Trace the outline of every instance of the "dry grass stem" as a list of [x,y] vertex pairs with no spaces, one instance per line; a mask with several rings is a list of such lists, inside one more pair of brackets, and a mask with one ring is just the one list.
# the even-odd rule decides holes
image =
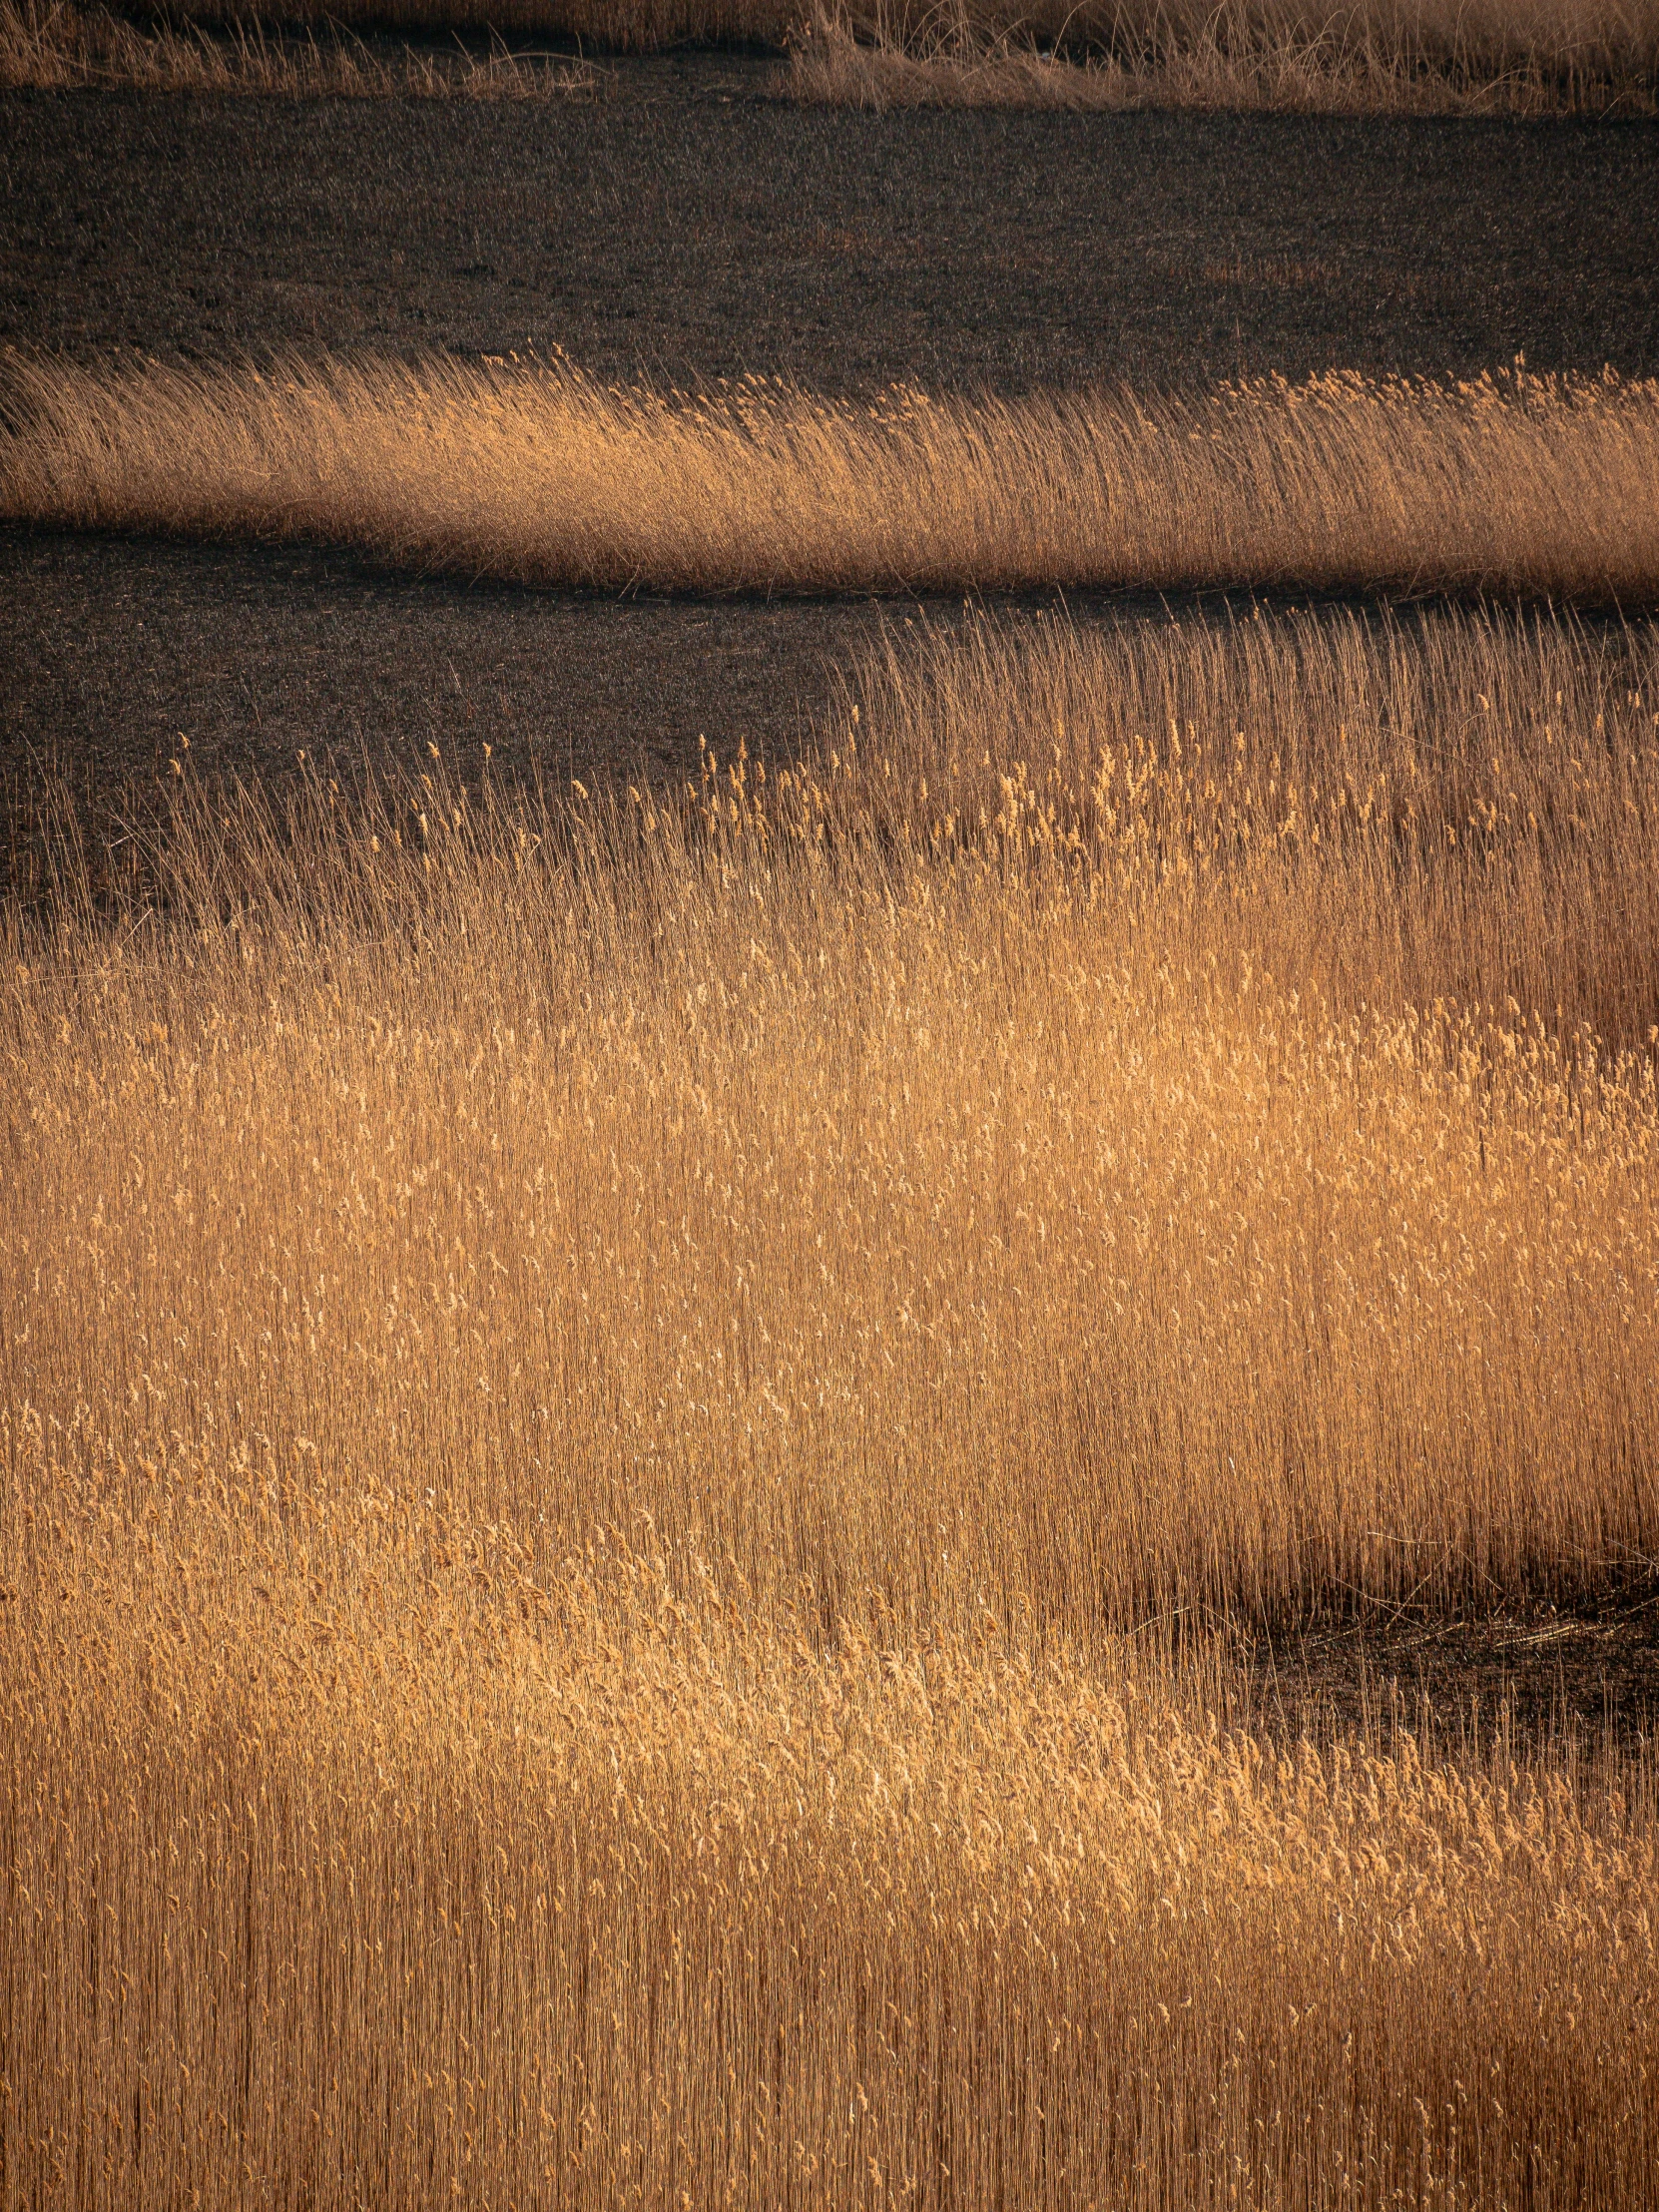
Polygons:
[[829,401],[758,378],[701,395],[601,385],[558,360],[290,361],[270,370],[170,368],[139,358],[100,369],[11,355],[0,392],[0,516],[54,526],[347,540],[391,559],[542,583],[708,590],[1233,585],[1492,591],[1641,606],[1659,591],[1659,384],[1533,377],[1520,368],[1471,382],[1374,382],[1353,374],[1231,385],[1194,400],[1079,395],[967,402],[896,388],[868,403]]

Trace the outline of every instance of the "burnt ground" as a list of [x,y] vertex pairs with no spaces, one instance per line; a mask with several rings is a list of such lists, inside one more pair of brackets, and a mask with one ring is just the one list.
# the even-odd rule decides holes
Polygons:
[[0,708],[0,746],[16,766],[33,757],[89,798],[130,770],[148,776],[188,739],[193,767],[207,778],[271,779],[307,759],[349,769],[359,762],[412,759],[437,742],[463,771],[491,744],[495,769],[591,780],[608,773],[660,781],[695,771],[700,736],[724,759],[742,743],[772,758],[796,755],[832,700],[832,665],[860,640],[919,611],[914,602],[609,599],[385,572],[349,552],[298,546],[210,546],[16,532],[0,537],[0,594],[11,664]]
[[840,391],[911,375],[937,386],[1204,382],[1245,370],[1478,371],[1524,352],[1533,367],[1659,371],[1659,129],[1639,123],[917,112],[883,117],[801,107],[777,96],[777,64],[724,56],[613,64],[605,97],[545,103],[279,100],[112,94],[0,95],[0,342],[211,355],[289,344],[480,350],[559,343],[593,371],[692,381],[755,370]]
[[[528,104],[91,94],[0,94],[0,342],[105,358],[114,346],[215,358],[287,346],[485,349],[560,345],[591,370],[690,383],[757,370],[843,392],[911,376],[938,390],[1127,381],[1166,388],[1273,370],[1473,371],[1524,354],[1534,368],[1659,372],[1659,129],[1645,124],[1287,117],[913,113],[883,117],[800,107],[779,96],[776,62],[706,54],[609,65],[600,96]],[[320,745],[374,752],[432,738],[492,743],[504,762],[685,771],[700,733],[776,752],[830,696],[824,666],[875,620],[868,605],[626,604],[388,576],[342,553],[122,543],[0,531],[0,770],[44,752],[89,786],[147,771],[184,730],[200,761],[263,777]]]
[[1570,1733],[1588,1746],[1609,1740],[1626,1750],[1659,1744],[1659,1590],[1634,1586],[1620,1597],[1575,1608],[1539,1607],[1457,1618],[1379,1606],[1369,1620],[1259,1639],[1240,1651],[1252,1677],[1254,1714],[1268,1730],[1295,1734],[1312,1711],[1344,1729],[1401,1720],[1412,1726],[1427,1704],[1437,1734],[1475,1746],[1509,1733],[1522,1742]]
[[[597,97],[533,105],[0,93],[0,345],[215,358],[287,346],[470,351],[559,346],[593,371],[691,384],[756,370],[842,392],[915,377],[937,391],[1124,381],[1171,388],[1272,371],[1472,372],[1525,355],[1531,368],[1659,374],[1659,128],[1650,124],[1182,115],[859,114],[799,108],[777,95],[777,65],[729,55],[615,64]],[[791,752],[832,700],[831,664],[887,621],[951,616],[887,602],[605,600],[394,574],[338,550],[174,545],[0,530],[0,815],[46,765],[96,811],[176,757],[182,732],[198,774],[268,782],[310,760],[408,760],[435,742],[464,777],[491,744],[502,770],[678,777],[695,771],[700,733],[720,751]],[[1659,1602],[1641,1591],[1591,1614],[1451,1622],[1387,1616],[1255,1649],[1264,1713],[1315,1703],[1348,1720],[1429,1689],[1442,1716],[1648,1734],[1659,1699]],[[1072,601],[1084,618],[1134,606]]]

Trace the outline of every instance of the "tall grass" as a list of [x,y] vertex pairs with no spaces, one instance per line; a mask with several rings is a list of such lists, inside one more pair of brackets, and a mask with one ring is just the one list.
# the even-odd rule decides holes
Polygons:
[[819,1656],[671,1593],[647,1557],[545,1567],[516,1530],[459,1524],[369,1485],[189,1474],[174,1460],[128,1505],[87,1484],[52,1503],[79,1535],[72,1553],[36,1515],[39,1612],[3,1630],[3,2185],[8,2202],[425,2207],[435,2203],[1022,2206],[1654,2203],[1654,1815],[1651,1799],[1557,1765],[1450,1767],[1406,1739],[1282,1751],[1196,1719],[1131,1664],[1089,1676],[978,1640],[901,1654],[852,1639]]
[[322,801],[283,844],[235,810],[167,865],[164,910],[17,947],[8,994],[8,1403],[101,1404],[98,1452],[154,1459],[178,1422],[233,1449],[362,1468],[365,1432],[483,1519],[542,1520],[570,1543],[636,1514],[731,1569],[746,1597],[904,1633],[1037,1623],[1079,1647],[1172,1605],[1250,1621],[1301,1620],[1432,1590],[1446,1603],[1581,1594],[1647,1569],[1655,1550],[1654,1397],[1655,665],[1647,632],[1610,661],[1571,635],[1447,624],[1425,678],[1398,637],[1298,632],[1017,647],[991,639],[872,670],[864,709],[813,772],[720,780],[704,826],[656,803],[499,824],[435,784],[414,813],[348,833]]
[[1659,587],[1659,384],[1532,377],[1521,367],[1469,383],[1367,380],[1357,375],[1250,382],[1186,400],[1106,394],[967,401],[896,388],[871,403],[826,400],[757,378],[701,395],[601,385],[560,361],[289,361],[271,370],[172,368],[138,357],[98,369],[12,354],[0,390],[0,517],[57,526],[349,540],[389,558],[545,583],[702,589],[990,588],[1055,583],[1491,589],[1639,606]]
[[1544,1751],[1450,1759],[1425,1728],[1275,1747],[1256,1737],[1211,1628],[1651,1589],[1659,1540],[1659,1294],[1654,634],[1440,615],[1409,627],[1302,621],[1101,634],[988,629],[873,655],[805,764],[711,763],[695,792],[537,802],[427,773],[376,798],[310,785],[288,808],[180,789],[140,899],[112,904],[70,866],[40,906],[7,908],[0,977],[0,2191],[19,2204],[826,2203],[1212,2205],[1654,2203],[1656,2020],[1653,1777]]
[[1008,5],[999,0],[875,0],[873,7],[819,6],[792,42],[791,88],[802,98],[880,109],[911,105],[1113,108],[1151,106],[1369,114],[1462,112],[1652,114],[1659,95],[1659,14],[1644,4],[1580,7],[1567,0],[1457,7],[1419,0],[1312,8],[1303,0],[1157,0],[1151,5]]
[[1265,959],[1281,984],[1351,1012],[1449,1003],[1596,1035],[1617,1047],[1643,1045],[1659,1018],[1659,911],[1652,890],[1659,664],[1654,631],[1495,615],[1392,617],[1329,610],[1322,614],[1130,620],[1092,629],[1044,618],[1007,626],[979,620],[956,639],[887,644],[864,658],[843,691],[839,728],[862,748],[851,810],[890,836],[951,849],[1013,812],[1029,836],[1084,853],[1193,960],[1214,961],[1242,978],[1239,957]]
[[[957,89],[986,58],[1044,54],[1091,59],[1133,98],[1217,104],[1397,108],[1478,105],[1586,112],[1651,111],[1659,84],[1659,10],[1652,0],[284,0],[283,16],[401,27],[479,27],[560,34],[596,49],[640,52],[688,41],[746,42],[807,51],[812,66],[794,74],[798,90],[832,62],[842,73],[837,97],[858,96],[848,69],[851,43],[863,49],[865,86],[884,80],[883,97],[907,97],[900,63],[933,62],[936,89],[958,71]],[[193,0],[188,13],[206,22],[236,17],[230,0]],[[983,74],[971,97],[998,97],[995,76]],[[1005,69],[999,96],[1007,98],[1021,71]]]

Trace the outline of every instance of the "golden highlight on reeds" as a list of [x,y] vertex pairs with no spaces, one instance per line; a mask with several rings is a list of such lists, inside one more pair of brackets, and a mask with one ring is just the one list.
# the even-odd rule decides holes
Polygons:
[[534,803],[426,772],[376,799],[312,784],[289,807],[184,791],[130,899],[88,868],[5,910],[0,980],[0,2184],[18,2203],[528,2204],[1652,2205],[1659,2155],[1654,1777],[1553,1746],[1452,1757],[1428,1727],[1268,1742],[1225,1658],[1228,1627],[1650,1590],[1659,1543],[1659,650],[1652,631],[1439,615],[1418,622],[984,628],[872,656],[803,765],[712,764],[695,792]]
[[1659,383],[1531,377],[1522,368],[1468,382],[1372,381],[1354,374],[1230,385],[1197,399],[1053,395],[967,402],[895,387],[871,402],[830,401],[757,378],[699,395],[600,384],[559,360],[291,361],[270,370],[167,367],[139,356],[98,369],[11,354],[0,391],[0,517],[55,526],[325,539],[355,543],[390,559],[550,584],[705,590],[1246,585],[1491,591],[1640,606],[1659,589]]
[[820,1658],[685,1596],[653,1559],[614,1542],[561,1569],[537,1556],[535,1531],[455,1520],[361,1478],[331,1495],[303,1459],[288,1477],[160,1467],[131,1506],[88,1485],[54,1503],[82,1532],[73,1585],[34,1629],[6,1631],[0,1972],[8,2194],[110,2206],[518,2205],[1074,2206],[1652,2204],[1656,2158],[1653,1799],[1560,1766],[1448,1765],[1409,1738],[1284,1749],[1194,1718],[1131,1664],[1101,1678],[976,1639],[903,1655],[850,1636]]

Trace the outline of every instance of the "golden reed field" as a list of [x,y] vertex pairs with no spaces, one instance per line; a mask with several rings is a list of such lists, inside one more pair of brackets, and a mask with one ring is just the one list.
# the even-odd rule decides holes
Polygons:
[[869,401],[832,400],[757,378],[702,394],[602,384],[560,359],[293,359],[271,366],[170,367],[135,353],[97,368],[13,351],[0,364],[0,519],[66,527],[341,540],[400,561],[542,584],[692,590],[991,589],[1074,584],[1520,592],[1634,608],[1659,596],[1659,382],[1529,375],[1523,366],[1470,381],[1374,380],[1337,371],[1296,385],[1271,377],[1184,398],[1112,393],[938,399],[906,386]]
[[1457,1731],[1430,1713],[1266,1720],[1239,1653],[1264,1628],[1651,1595],[1659,1540],[1658,651],[1651,628],[1428,610],[1079,630],[1062,621],[915,634],[848,671],[844,705],[794,769],[715,761],[687,795],[495,792],[434,757],[398,788],[276,799],[197,792],[184,755],[132,880],[66,838],[0,945],[0,2197],[11,2206],[1646,2206],[1659,2199],[1658,1805],[1643,1746]]

